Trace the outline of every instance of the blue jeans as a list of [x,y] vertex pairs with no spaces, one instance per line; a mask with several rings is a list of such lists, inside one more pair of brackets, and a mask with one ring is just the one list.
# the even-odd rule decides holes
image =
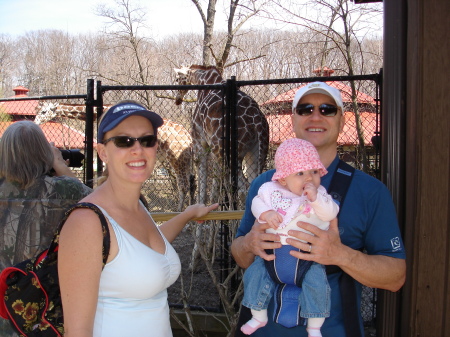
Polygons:
[[[330,317],[331,295],[331,289],[328,283],[324,265],[313,263],[306,274],[302,284],[302,290],[299,296],[299,304],[301,308],[300,316],[305,318]],[[251,309],[258,310],[267,309],[277,284],[272,279],[269,275],[265,267],[263,259],[257,256],[252,264],[246,270],[244,274],[244,298],[241,304]]]

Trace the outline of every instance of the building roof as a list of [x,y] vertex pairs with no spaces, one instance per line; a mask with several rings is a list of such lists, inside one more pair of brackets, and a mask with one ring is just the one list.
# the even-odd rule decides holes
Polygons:
[[16,94],[12,97],[27,97],[27,92],[29,92],[29,89],[22,86],[18,86],[13,89],[13,90],[15,93]]
[[[266,117],[269,125],[270,133],[269,140],[270,138],[270,143],[279,144],[283,142],[284,140],[295,137],[292,126],[291,119],[291,114],[280,114],[278,115],[267,115]],[[346,111],[345,116],[346,121],[343,130],[338,139],[338,145],[356,145],[359,143],[357,133],[355,118],[354,112]],[[375,134],[377,122],[375,113],[367,112],[360,112],[359,114],[362,126],[364,141],[366,146],[372,146],[372,138]],[[380,123],[378,119],[378,125]]]
[[[280,94],[273,98],[263,103],[262,106],[272,104],[288,103],[292,103],[294,97],[297,90],[306,85],[305,84]],[[337,89],[341,92],[343,102],[347,103],[351,102],[351,88],[343,83],[338,81],[329,81],[325,83]],[[374,104],[376,103],[374,98],[364,93],[357,91],[357,100],[359,104]]]
[[[17,101],[8,101],[0,102],[0,112],[5,113],[12,115],[29,116],[35,116],[38,108],[39,102],[38,100],[19,100]],[[16,97],[18,96],[13,96]]]
[[[8,101],[0,102],[0,112],[5,113],[12,115],[29,116],[35,116],[39,105],[39,100],[19,100],[15,101]],[[29,96],[27,94],[30,90],[22,86],[17,86],[12,90],[16,93],[10,98],[25,98]]]
[[[85,134],[75,129],[64,124],[51,122],[47,122],[47,123],[39,125],[43,131],[46,137],[49,142],[53,142],[57,148],[66,149],[84,149],[85,145]],[[0,122],[0,139],[7,127],[14,122]],[[96,142],[94,139],[94,147],[96,146]]]

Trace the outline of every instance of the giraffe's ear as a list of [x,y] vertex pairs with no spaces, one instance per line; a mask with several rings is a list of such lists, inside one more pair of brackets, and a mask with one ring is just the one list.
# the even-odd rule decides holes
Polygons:
[[179,68],[174,68],[174,71],[178,74],[187,75],[188,73],[189,68],[185,66],[182,66],[182,67],[178,69]]

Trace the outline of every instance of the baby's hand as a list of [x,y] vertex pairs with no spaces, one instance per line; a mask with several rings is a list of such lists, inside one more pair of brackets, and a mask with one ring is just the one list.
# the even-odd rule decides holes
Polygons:
[[268,210],[270,211],[263,212],[260,216],[259,218],[264,222],[268,223],[273,229],[278,229],[279,225],[283,220],[283,217],[277,212],[273,210]]
[[317,196],[317,188],[311,183],[306,183],[304,187],[304,194],[308,199],[310,202],[314,202],[316,200]]

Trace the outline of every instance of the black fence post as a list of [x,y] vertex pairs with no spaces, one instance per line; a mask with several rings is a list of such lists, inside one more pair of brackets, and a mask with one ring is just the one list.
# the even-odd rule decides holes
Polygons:
[[381,143],[382,138],[381,129],[382,109],[381,110],[382,94],[383,73],[383,69],[381,68],[377,78],[374,81],[376,85],[376,91],[375,89],[376,99],[375,97],[376,105],[376,129],[374,139],[372,143],[375,149],[375,177],[381,181],[381,166],[380,162],[381,158],[381,152],[382,148]]
[[[229,130],[229,135],[227,135],[228,146],[226,146],[226,151],[228,151],[227,159],[230,172],[231,194],[234,197],[238,188],[238,136],[237,138],[238,128],[236,116],[237,104],[237,93],[238,89],[235,75],[233,76],[226,82],[227,87],[226,89],[227,93],[226,98],[226,109],[228,117],[228,125],[227,130]],[[230,205],[233,209],[237,209],[237,200],[230,200]]]
[[93,142],[94,134],[93,130],[94,118],[94,105],[95,101],[94,94],[94,79],[88,79],[87,82],[86,112],[85,138],[85,175],[86,179],[85,184],[89,186],[89,187],[93,187]]
[[[233,197],[228,202],[231,209],[237,209],[238,204],[234,197],[238,188],[238,162],[237,158],[238,140],[237,133],[238,133],[236,116],[237,104],[237,92],[236,77],[234,75],[226,81],[226,100],[225,104],[226,108],[226,124],[225,122],[226,136],[225,148],[226,154],[226,164],[229,171],[230,187],[230,195]],[[222,240],[222,262],[223,266],[222,271],[222,281],[227,278],[230,270],[231,257],[230,252],[230,247],[231,243],[229,242],[230,232],[229,224],[222,224],[221,228]]]
[[[97,87],[96,85],[97,93],[97,129],[101,117],[104,111],[103,110],[103,96],[102,83],[101,81],[97,81]],[[97,177],[101,177],[103,170],[103,163],[97,154]]]

